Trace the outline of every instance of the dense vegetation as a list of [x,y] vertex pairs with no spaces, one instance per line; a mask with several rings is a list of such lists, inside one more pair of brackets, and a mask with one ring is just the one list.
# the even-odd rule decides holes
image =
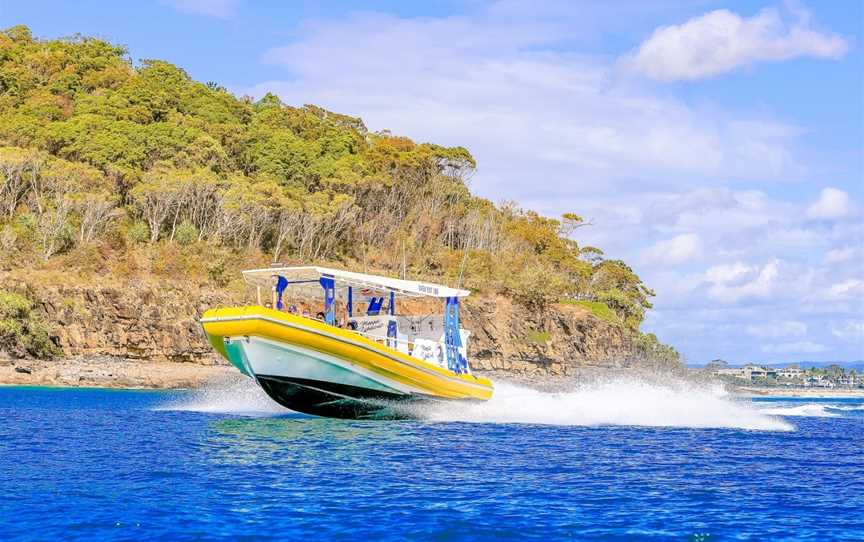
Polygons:
[[18,26],[0,32],[0,246],[7,271],[25,261],[34,267],[50,268],[59,258],[65,273],[129,276],[143,273],[208,281],[224,286],[236,267],[252,263],[318,261],[462,284],[473,289],[503,293],[536,310],[561,300],[588,301],[592,310],[637,332],[653,293],[624,262],[604,259],[600,249],[579,245],[571,236],[584,222],[576,213],[552,220],[509,203],[497,204],[471,195],[466,185],[477,164],[466,148],[421,144],[386,132],[370,133],[359,119],[327,111],[315,106],[291,107],[269,94],[258,101],[236,97],[216,84],[195,82],[180,68],[156,59],[132,63],[125,48],[88,37],[53,40],[35,40],[26,27]]

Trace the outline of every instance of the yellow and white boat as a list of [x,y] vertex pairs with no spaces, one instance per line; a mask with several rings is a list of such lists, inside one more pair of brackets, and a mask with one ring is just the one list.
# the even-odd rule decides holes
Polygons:
[[[460,327],[459,300],[469,295],[468,291],[430,283],[397,279],[313,266],[259,269],[242,272],[246,281],[257,288],[258,305],[207,310],[200,320],[212,346],[242,373],[254,379],[271,398],[290,409],[310,414],[341,418],[404,417],[413,410],[401,408],[404,404],[422,401],[484,401],[491,397],[494,388],[489,380],[472,374],[467,361],[467,348],[470,332]],[[443,303],[444,314],[419,316],[397,315],[397,301],[402,298],[436,298]],[[323,298],[323,310],[314,318],[300,314],[289,299],[308,299],[314,295]],[[261,302],[265,292],[269,294],[268,308]]]

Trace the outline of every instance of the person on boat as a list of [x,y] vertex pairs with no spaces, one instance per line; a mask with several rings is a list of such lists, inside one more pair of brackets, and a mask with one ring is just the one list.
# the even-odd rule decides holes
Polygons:
[[316,319],[323,322],[325,321],[325,316],[324,312],[318,312],[316,315]]
[[295,304],[290,304],[287,309],[288,313],[293,314],[298,314],[298,310]]

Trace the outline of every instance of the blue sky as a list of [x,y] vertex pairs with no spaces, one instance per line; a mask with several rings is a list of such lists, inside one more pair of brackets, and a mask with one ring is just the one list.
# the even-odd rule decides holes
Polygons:
[[471,188],[492,200],[510,199],[553,216],[571,210],[593,219],[593,226],[579,230],[577,241],[603,247],[609,256],[626,259],[659,294],[646,326],[698,364],[718,356],[733,362],[864,359],[864,253],[862,211],[864,200],[864,57],[862,53],[863,4],[856,0],[824,2],[735,2],[648,0],[641,2],[529,2],[520,0],[443,2],[272,2],[245,0],[167,0],[148,2],[0,2],[0,25],[28,24],[37,36],[96,35],[127,46],[133,59],[162,58],[184,67],[195,79],[218,82],[238,94],[260,95],[271,90],[291,104],[313,103],[364,119],[372,130],[388,129],[415,139],[469,147],[480,163]]

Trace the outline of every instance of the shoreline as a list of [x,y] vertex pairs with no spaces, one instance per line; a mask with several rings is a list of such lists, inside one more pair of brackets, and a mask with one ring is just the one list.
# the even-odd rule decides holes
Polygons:
[[[0,360],[0,387],[28,387],[117,389],[136,390],[165,390],[196,389],[208,383],[229,380],[240,376],[235,368],[226,363],[212,364],[185,362],[145,362],[105,356],[90,357],[75,357],[52,361],[38,360]],[[615,376],[634,377],[633,373],[613,368],[607,369],[596,367],[585,367],[579,376],[565,379],[514,374],[505,374],[500,371],[476,371],[496,381],[512,383],[544,391],[553,392],[572,389],[596,380]],[[736,386],[728,388],[732,395],[743,398],[864,398],[864,389],[765,388],[746,386]],[[661,385],[664,380],[655,376],[649,379]]]
[[234,368],[227,364],[214,364],[210,365],[182,362],[143,362],[106,357],[91,358],[69,358],[55,361],[33,360],[0,360],[0,386],[31,386],[61,388],[83,388],[149,390],[196,389],[210,381],[229,378],[238,374]]
[[823,389],[803,388],[784,388],[778,389],[770,388],[748,387],[737,387],[730,390],[736,395],[742,397],[755,398],[770,397],[768,398],[796,397],[817,399],[818,398],[864,398],[864,389],[860,388]]

